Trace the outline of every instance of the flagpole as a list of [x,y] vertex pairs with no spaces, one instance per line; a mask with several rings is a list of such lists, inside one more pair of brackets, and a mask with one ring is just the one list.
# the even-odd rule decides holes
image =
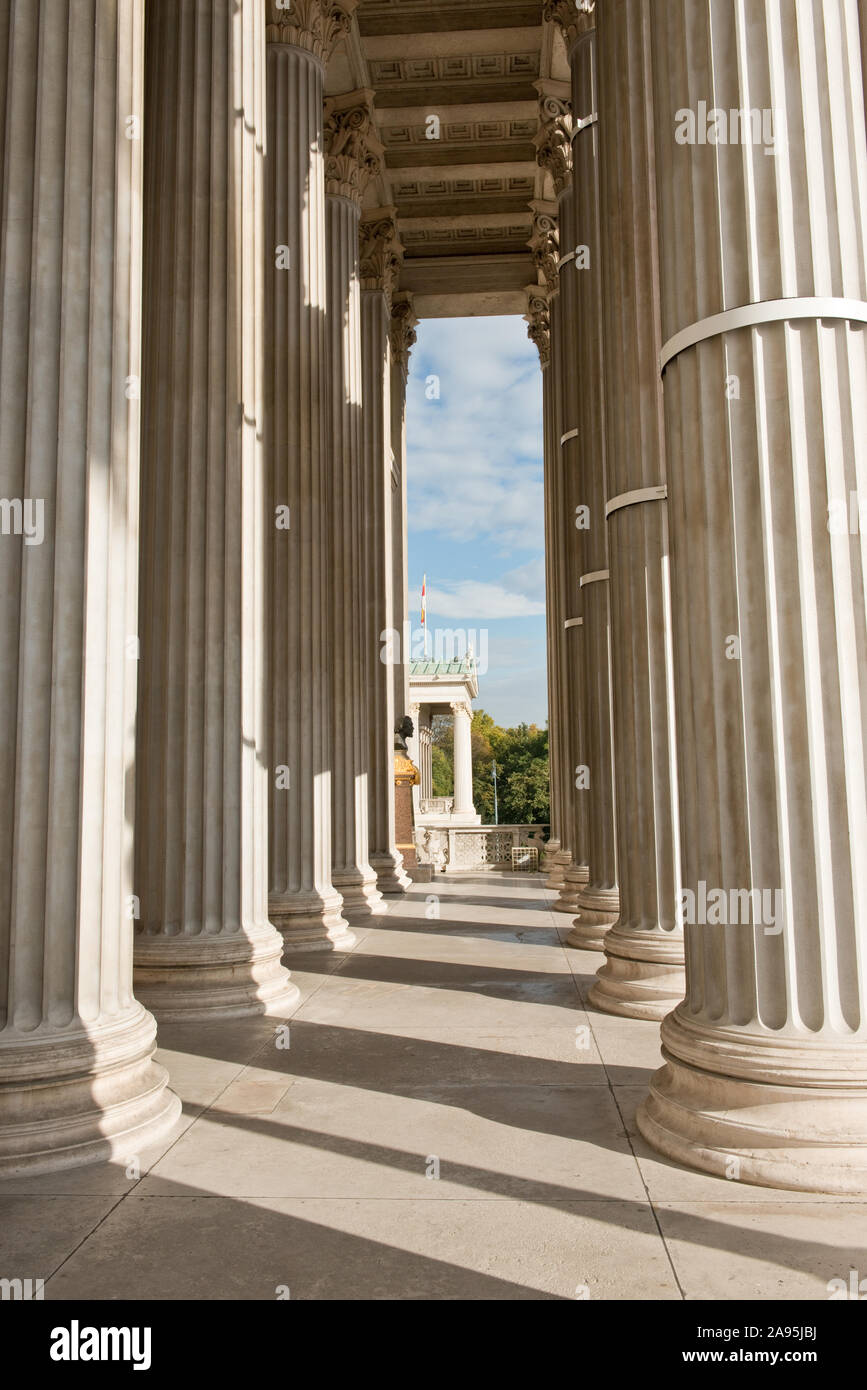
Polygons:
[[421,617],[423,632],[423,649],[424,659],[427,660],[427,637],[426,614],[426,573],[423,578],[421,601]]

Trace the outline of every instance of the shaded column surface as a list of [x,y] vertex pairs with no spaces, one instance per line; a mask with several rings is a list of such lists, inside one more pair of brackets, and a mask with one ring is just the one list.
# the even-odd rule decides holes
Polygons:
[[[662,1024],[664,1064],[638,1117],[648,1141],[673,1159],[771,1186],[851,1193],[867,1189],[867,860],[865,535],[845,522],[847,500],[867,489],[867,369],[865,268],[867,163],[857,9],[838,0],[728,5],[676,0],[650,9],[660,237],[665,418],[672,570],[686,963],[686,997]],[[725,142],[707,143],[704,114],[715,107],[726,117]],[[753,109],[759,119],[731,124],[729,113]]]
[[[668,537],[661,390],[658,362],[660,335],[656,202],[649,39],[650,0],[609,0],[599,8],[598,32],[605,369],[608,517],[618,855],[620,917],[605,938],[606,960],[589,995],[594,1004],[610,1012],[660,1020],[684,995],[683,940],[675,909],[678,856]],[[588,126],[575,139],[588,138]]]
[[454,726],[454,793],[453,816],[465,815],[474,817],[472,765],[472,748],[471,735],[472,713],[471,706],[463,701],[451,702]]
[[135,718],[141,275],[143,8],[139,0],[85,0],[70,6],[0,3],[0,70],[9,77],[0,97],[0,485],[14,524],[0,540],[0,1023],[0,1172],[48,1169],[135,1153],[167,1132],[181,1111],[164,1069],[154,1063],[155,1020],[133,996],[132,786]]
[[398,240],[394,208],[385,208],[365,214],[360,235],[360,271],[362,290],[362,362],[363,384],[362,448],[364,497],[365,583],[359,617],[363,627],[364,673],[367,684],[371,858],[380,892],[391,895],[403,892],[409,884],[395,840],[394,743],[395,707],[393,660],[403,654],[389,637],[394,628],[393,592],[392,487],[392,380],[391,338],[393,297],[403,252]]
[[577,896],[578,916],[566,943],[587,949],[601,949],[606,931],[619,916],[611,693],[612,689],[609,596],[609,566],[605,511],[607,491],[604,418],[605,389],[602,353],[601,240],[599,221],[599,140],[595,17],[596,6],[588,1],[580,7],[550,4],[545,11],[562,26],[569,51],[572,82],[572,202],[574,246],[560,248],[575,255],[561,267],[562,291],[574,300],[573,343],[569,352],[574,367],[564,382],[564,391],[577,428],[576,467],[575,520],[581,522],[579,593],[581,624],[580,650],[583,663],[579,699],[583,717],[578,719],[574,757],[575,778],[586,824],[589,880]]
[[149,0],[146,17],[145,244],[142,430],[139,715],[137,734],[135,886],[141,903],[135,945],[135,992],[162,1019],[279,1011],[299,997],[280,961],[284,941],[267,916],[267,772],[264,745],[264,547],[266,516],[261,438],[264,334],[263,280],[265,39],[262,10],[255,0],[217,0],[206,8],[192,0]]
[[357,91],[326,102],[326,214],[331,406],[331,437],[328,452],[333,563],[331,617],[333,625],[332,672],[332,881],[341,893],[346,916],[368,916],[384,908],[369,857],[369,725],[374,716],[367,678],[367,630],[358,613],[368,580],[367,549],[368,509],[372,504],[365,487],[362,433],[362,344],[359,272],[359,225],[362,194],[370,178],[379,169],[378,144],[373,133],[371,91]]
[[272,524],[267,537],[269,628],[268,670],[270,774],[269,913],[292,947],[306,949],[341,948],[355,941],[341,912],[342,897],[332,883],[332,667],[333,541],[330,508],[329,338],[326,317],[325,204],[323,140],[323,68],[338,38],[348,30],[351,5],[309,0],[298,10],[287,10],[268,0],[266,211],[266,332],[265,453]]

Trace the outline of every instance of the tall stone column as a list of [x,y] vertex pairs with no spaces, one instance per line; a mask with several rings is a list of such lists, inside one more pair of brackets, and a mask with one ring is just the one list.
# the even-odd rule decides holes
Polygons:
[[[867,206],[867,155],[856,9],[842,0],[774,6],[750,0],[734,12],[707,0],[673,0],[650,9],[659,207],[664,388],[679,748],[679,779],[686,950],[686,998],[661,1025],[665,1064],[654,1078],[638,1122],[649,1142],[676,1161],[771,1186],[854,1194],[867,1191],[867,779],[865,775],[867,644],[864,531],[846,524],[849,495],[867,496]],[[748,126],[729,113],[756,110]]]
[[454,721],[454,794],[453,815],[474,817],[476,813],[473,801],[472,750],[471,732],[472,714],[470,705],[464,701],[451,702]]
[[402,868],[403,859],[395,841],[394,738],[395,714],[393,658],[398,654],[388,636],[394,627],[393,593],[392,490],[391,318],[393,297],[402,258],[394,208],[382,208],[365,215],[360,228],[360,257],[363,379],[362,448],[364,482],[365,582],[361,612],[364,633],[365,675],[368,697],[369,783],[371,860],[381,893],[394,896],[404,892],[409,882]]
[[394,683],[394,711],[397,719],[408,712],[410,702],[409,681],[411,650],[411,635],[408,596],[407,495],[406,422],[406,399],[410,352],[417,339],[416,328],[419,321],[415,312],[413,294],[402,290],[393,296],[391,327],[391,453],[392,457],[391,498],[392,559],[391,580],[392,627],[401,639],[393,667]]
[[269,624],[270,808],[269,914],[291,947],[305,950],[343,948],[355,942],[341,913],[342,899],[332,882],[332,605],[336,600],[332,574],[330,361],[326,303],[326,262],[323,111],[324,67],[336,42],[349,29],[354,0],[296,0],[290,10],[268,0],[268,112],[266,172],[266,341],[265,446],[271,518],[267,539]]
[[551,352],[551,322],[549,292],[544,285],[532,285],[527,288],[527,310],[528,336],[539,351],[543,385],[543,468],[545,552],[549,770],[550,808],[550,836],[545,848],[541,869],[547,875],[546,886],[560,890],[566,871],[559,859],[563,841],[562,821],[563,773],[561,753],[560,673],[563,621],[556,584],[555,554],[558,522],[554,500],[554,476],[557,445],[554,436],[553,374],[550,368]]
[[263,278],[265,41],[262,11],[256,0],[218,0],[205,10],[193,0],[149,0],[146,17],[145,244],[142,427],[139,713],[137,736],[135,883],[141,906],[135,942],[135,988],[141,1001],[166,1020],[281,1010],[299,997],[280,961],[284,942],[267,917],[267,772],[264,755],[264,538],[266,519],[261,437],[264,336]]
[[[679,866],[667,519],[661,385],[658,368],[660,334],[653,113],[649,51],[650,0],[608,0],[599,7],[598,31],[604,317],[609,551],[613,670],[613,716],[618,817],[617,836],[620,917],[605,938],[606,961],[589,996],[604,1011],[660,1020],[684,995],[683,935],[676,917],[676,886]],[[575,140],[587,139],[591,127],[585,126]]]
[[577,549],[582,571],[578,577],[582,618],[580,648],[582,660],[575,768],[576,791],[586,826],[589,879],[577,898],[578,917],[567,940],[571,946],[601,950],[606,932],[619,916],[612,718],[612,688],[608,550],[605,515],[606,490],[605,391],[602,352],[601,244],[599,197],[595,0],[583,0],[577,5],[561,0],[546,0],[544,16],[559,23],[566,39],[571,67],[572,145],[571,247],[561,243],[561,296],[572,305],[572,323],[564,393],[574,419],[577,485],[575,522],[582,535]]
[[72,7],[1,2],[0,7],[0,200],[0,486],[13,526],[0,540],[0,1019],[0,1172],[47,1170],[137,1152],[171,1128],[181,1109],[154,1060],[155,1021],[133,996],[132,791],[135,717],[142,201],[143,7],[139,0],[84,0]]
[[382,149],[373,132],[372,92],[364,89],[326,102],[326,216],[328,276],[328,321],[331,361],[331,438],[327,453],[331,471],[330,504],[333,566],[332,751],[332,881],[341,893],[346,916],[368,916],[384,909],[369,857],[370,722],[375,715],[367,675],[369,634],[365,623],[359,621],[359,605],[368,582],[369,507],[376,504],[365,486],[362,426],[362,348],[359,270],[359,227],[363,190],[379,168]]

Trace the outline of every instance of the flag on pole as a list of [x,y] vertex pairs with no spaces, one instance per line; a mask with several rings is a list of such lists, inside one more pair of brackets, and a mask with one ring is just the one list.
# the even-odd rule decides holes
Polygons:
[[426,573],[423,577],[423,581],[421,593],[421,623],[423,631],[424,652],[425,658],[427,654],[426,625]]

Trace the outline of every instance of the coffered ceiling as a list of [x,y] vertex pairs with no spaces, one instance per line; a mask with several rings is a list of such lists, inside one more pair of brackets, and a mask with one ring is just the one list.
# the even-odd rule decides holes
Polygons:
[[385,149],[382,175],[368,187],[367,204],[396,208],[405,255],[401,286],[414,292],[420,317],[526,312],[525,286],[536,283],[537,273],[528,245],[533,223],[532,202],[554,196],[543,171],[537,166],[533,139],[539,128],[539,81],[568,78],[567,58],[556,26],[542,23],[543,0],[359,0],[346,52],[336,54],[328,75],[329,94],[364,86],[374,90],[378,133]]

